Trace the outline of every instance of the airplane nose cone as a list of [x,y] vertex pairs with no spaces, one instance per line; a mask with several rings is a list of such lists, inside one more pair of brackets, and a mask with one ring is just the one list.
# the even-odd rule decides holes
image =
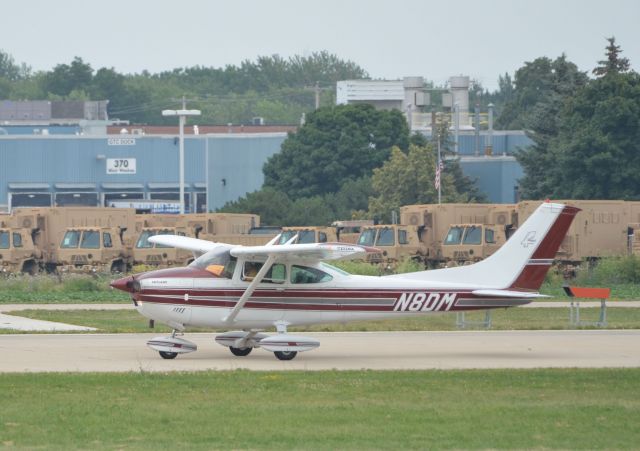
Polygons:
[[129,276],[112,281],[110,284],[111,287],[122,291],[129,292],[129,293],[133,292],[134,278],[133,276]]

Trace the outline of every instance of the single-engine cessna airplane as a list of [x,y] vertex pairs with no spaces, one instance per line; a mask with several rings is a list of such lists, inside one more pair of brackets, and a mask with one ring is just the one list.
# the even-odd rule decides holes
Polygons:
[[[172,336],[152,338],[147,344],[166,359],[197,350],[197,345],[176,335],[189,327],[209,327],[235,330],[217,335],[215,342],[229,348],[234,356],[247,356],[255,348],[261,348],[274,353],[279,360],[291,360],[300,352],[317,348],[321,344],[315,338],[287,334],[288,326],[394,318],[436,312],[472,310],[518,306],[544,296],[537,292],[572,221],[579,209],[549,202],[542,204],[502,247],[490,257],[472,265],[380,277],[352,275],[324,262],[330,260],[361,258],[377,249],[342,243],[293,244],[295,237],[284,244],[277,245],[278,236],[266,245],[250,247],[217,243],[181,236],[163,235],[150,238],[155,243],[191,250],[199,256],[187,267],[152,271],[112,281],[113,287],[130,293],[137,310],[146,317],[166,324],[174,329]],[[275,327],[276,335],[267,335],[263,331]]]

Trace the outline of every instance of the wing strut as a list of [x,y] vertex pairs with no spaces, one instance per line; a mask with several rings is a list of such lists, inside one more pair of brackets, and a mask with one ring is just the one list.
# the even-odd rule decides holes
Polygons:
[[276,256],[269,255],[266,261],[240,298],[230,313],[223,321],[229,324],[233,323],[236,317],[245,304],[264,277],[273,264]]

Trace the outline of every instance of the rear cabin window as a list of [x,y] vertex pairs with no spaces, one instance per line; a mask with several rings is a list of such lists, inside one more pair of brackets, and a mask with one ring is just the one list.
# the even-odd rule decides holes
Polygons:
[[327,282],[331,281],[333,277],[329,274],[316,268],[296,265],[292,265],[291,270],[291,282],[294,284],[311,284],[316,283]]
[[0,233],[0,249],[8,249],[9,247],[9,232],[3,231],[1,232]]
[[19,248],[23,247],[22,237],[20,233],[14,232],[13,233],[13,245],[15,248]]
[[494,244],[496,243],[495,238],[495,234],[494,230],[490,229],[487,228],[485,231],[485,243],[490,244]]
[[383,228],[379,230],[378,239],[377,237],[376,245],[381,246],[392,246],[395,244],[394,233],[392,229],[388,228]]
[[398,230],[398,243],[402,245],[407,244],[408,244],[407,231],[405,230]]
[[106,248],[110,248],[112,247],[112,243],[111,234],[107,232],[104,232],[103,235],[103,239],[104,247]]
[[465,235],[464,234],[463,244],[468,245],[480,245],[482,242],[482,228],[480,227],[471,226],[466,228]]
[[318,242],[321,243],[326,243],[327,241],[327,234],[323,232],[318,232]]
[[373,246],[374,243],[376,230],[374,229],[365,229],[361,234],[359,237],[357,245],[369,246]]
[[79,231],[67,231],[64,236],[61,244],[61,248],[77,248],[79,244],[81,232]]
[[100,233],[97,231],[85,231],[82,236],[82,240],[80,246],[81,248],[88,249],[96,249],[100,248]]
[[464,228],[460,227],[451,227],[448,232],[444,242],[445,245],[457,245],[461,242]]

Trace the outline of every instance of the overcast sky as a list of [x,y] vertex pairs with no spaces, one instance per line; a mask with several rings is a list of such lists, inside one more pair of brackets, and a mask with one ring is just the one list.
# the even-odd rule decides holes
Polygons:
[[278,54],[285,57],[325,50],[361,65],[373,77],[390,79],[418,75],[442,85],[450,75],[464,74],[478,80],[486,87],[496,89],[498,74],[512,73],[526,62],[541,56],[556,57],[564,53],[583,70],[591,70],[604,55],[605,38],[614,35],[635,70],[640,69],[640,0],[537,0],[533,1],[507,0],[370,0],[366,1],[332,0],[258,0],[228,1],[182,0],[112,0],[100,2],[81,0],[6,0],[1,8],[0,49],[37,70],[50,69],[57,64],[70,62],[74,56],[80,56],[96,69],[105,66],[126,73],[139,72],[145,69],[154,72],[185,66],[198,65],[220,67],[265,55]]

